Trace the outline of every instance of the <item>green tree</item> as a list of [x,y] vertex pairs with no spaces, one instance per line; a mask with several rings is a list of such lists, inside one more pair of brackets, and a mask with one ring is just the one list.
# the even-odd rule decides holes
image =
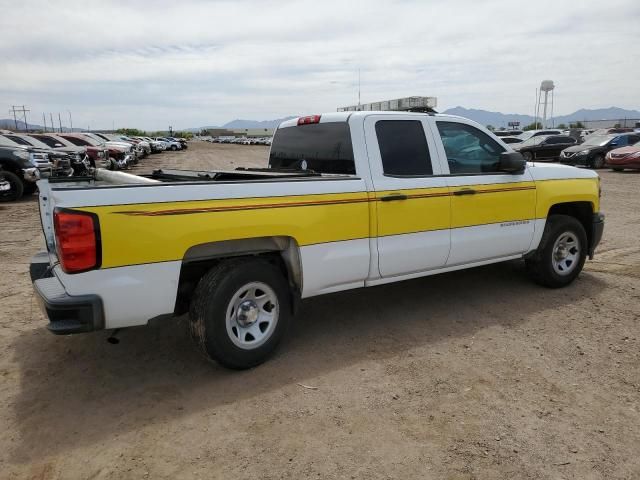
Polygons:
[[578,121],[579,122],[570,123],[570,128],[577,128],[577,129],[581,128],[585,128],[584,124],[582,122]]
[[567,128],[565,124],[564,123],[560,123],[562,124],[559,124],[557,128],[560,129],[565,129]]
[[524,131],[542,129],[542,125],[541,122],[532,122],[532,123],[528,125],[523,128]]
[[128,136],[146,136],[146,132],[145,131],[133,128],[121,128],[115,131],[118,133]]

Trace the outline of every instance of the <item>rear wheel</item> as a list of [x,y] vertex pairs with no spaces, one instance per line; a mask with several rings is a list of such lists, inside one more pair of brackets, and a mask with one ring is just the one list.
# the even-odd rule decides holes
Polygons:
[[524,152],[522,154],[525,160],[528,161],[528,162],[533,160],[533,156],[531,152]]
[[10,185],[10,190],[0,192],[0,202],[4,202],[13,201],[20,199],[23,195],[24,189],[24,184],[22,180],[15,173],[7,171],[3,171],[0,175],[0,179],[4,178]]
[[170,148],[172,151],[176,151],[177,150],[177,146],[173,145],[172,144]]
[[237,259],[224,261],[210,270],[199,282],[190,305],[190,330],[192,338],[207,357],[229,368],[238,369],[251,368],[265,361],[274,351],[286,331],[291,317],[290,294],[287,282],[279,267],[263,259]]
[[539,246],[534,256],[526,260],[526,266],[535,281],[540,284],[552,288],[563,287],[571,283],[580,273],[585,263],[587,250],[587,238],[585,230],[581,223],[576,218],[566,215],[554,215],[549,217]]

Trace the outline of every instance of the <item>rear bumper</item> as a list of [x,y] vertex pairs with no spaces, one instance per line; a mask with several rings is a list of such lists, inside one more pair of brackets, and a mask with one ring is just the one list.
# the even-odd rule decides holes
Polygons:
[[590,260],[592,259],[596,248],[600,242],[602,238],[604,227],[604,222],[605,216],[601,213],[597,213],[593,215],[591,231],[591,239],[588,252]]
[[86,295],[72,296],[67,293],[58,278],[49,272],[48,257],[46,253],[37,255],[31,260],[30,272],[34,290],[38,301],[43,311],[47,316],[50,322],[47,327],[53,334],[68,334],[95,331],[104,329],[104,313],[102,299],[97,295]]

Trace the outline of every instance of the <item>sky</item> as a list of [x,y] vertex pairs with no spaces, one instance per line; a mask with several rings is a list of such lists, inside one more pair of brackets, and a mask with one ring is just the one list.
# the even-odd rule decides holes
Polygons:
[[261,120],[333,111],[338,107],[358,103],[358,69],[362,103],[418,95],[438,97],[438,110],[459,106],[511,113],[533,114],[536,88],[544,78],[555,81],[555,113],[562,116],[581,108],[621,107],[637,110],[640,106],[640,28],[640,0],[545,0],[527,1],[457,0],[333,1],[209,0],[155,1],[117,0],[14,1],[0,0],[0,106],[8,113],[12,105],[27,105],[30,123],[42,123],[42,113],[61,114],[65,126],[71,111],[74,127],[165,129],[220,125],[237,118]]

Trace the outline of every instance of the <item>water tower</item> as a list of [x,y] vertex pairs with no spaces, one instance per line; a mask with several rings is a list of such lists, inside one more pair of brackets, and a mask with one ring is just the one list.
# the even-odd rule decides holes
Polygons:
[[553,110],[554,90],[555,86],[553,80],[543,80],[541,84],[538,96],[538,107],[536,110],[536,121],[539,116],[539,112],[540,104],[542,100],[541,98],[544,91],[544,102],[542,120],[542,128],[548,128],[547,123],[547,111],[549,103],[549,93],[551,93],[550,104],[551,108],[550,109],[551,113],[550,117],[553,118]]

